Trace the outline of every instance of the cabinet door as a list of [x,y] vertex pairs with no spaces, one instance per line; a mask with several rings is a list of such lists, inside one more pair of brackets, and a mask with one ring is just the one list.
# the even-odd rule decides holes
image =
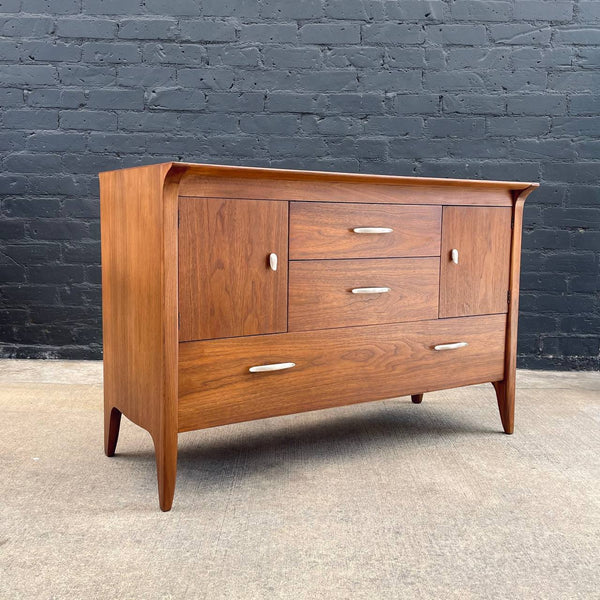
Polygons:
[[[179,285],[180,341],[184,341],[283,332],[287,330],[287,281],[288,203],[277,201],[243,200],[207,198],[179,198]],[[277,256],[276,271],[270,259],[272,253]]]
[[442,227],[442,241],[440,287],[440,318],[485,314],[506,313],[508,308],[508,292],[510,261],[511,223],[511,208],[481,207],[460,207],[452,206],[443,208]]

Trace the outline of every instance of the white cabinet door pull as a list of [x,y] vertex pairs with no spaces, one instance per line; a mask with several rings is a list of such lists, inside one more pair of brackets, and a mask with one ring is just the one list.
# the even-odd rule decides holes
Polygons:
[[377,227],[355,227],[352,231],[359,234],[378,234],[393,233],[393,228]]
[[459,253],[457,249],[452,249],[451,252],[451,259],[454,264],[459,264]]
[[351,293],[356,294],[374,294],[390,292],[392,288],[386,287],[366,287],[364,288],[355,288],[351,290]]
[[252,373],[266,372],[283,370],[292,368],[296,364],[292,362],[286,362],[284,363],[279,363],[262,365],[254,366],[249,368],[249,372]]
[[269,263],[270,267],[273,271],[277,271],[278,265],[278,257],[276,253],[270,253],[269,256]]
[[454,343],[442,344],[434,346],[434,350],[438,351],[451,350],[465,347],[469,344],[465,342],[458,342]]

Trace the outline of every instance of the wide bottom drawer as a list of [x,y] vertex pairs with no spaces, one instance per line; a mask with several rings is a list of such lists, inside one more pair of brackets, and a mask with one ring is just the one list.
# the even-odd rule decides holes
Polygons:
[[[489,315],[388,325],[379,325],[341,329],[299,332],[183,343],[179,345],[179,432],[237,422],[374,400],[503,379],[506,315]],[[283,363],[295,363],[281,370],[251,372],[249,368]]]

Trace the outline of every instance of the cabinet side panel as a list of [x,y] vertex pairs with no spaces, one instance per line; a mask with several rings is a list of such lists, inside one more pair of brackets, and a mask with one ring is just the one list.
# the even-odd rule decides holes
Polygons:
[[165,345],[165,295],[163,187],[166,165],[157,165],[100,174],[101,203],[102,282],[105,404],[118,409],[134,422],[156,435],[161,427],[166,374]]

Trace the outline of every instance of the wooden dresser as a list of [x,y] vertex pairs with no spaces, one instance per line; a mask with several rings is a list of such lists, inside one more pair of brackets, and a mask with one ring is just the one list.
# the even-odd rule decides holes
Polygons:
[[458,180],[297,171],[179,163],[164,164],[100,173],[104,344],[105,452],[114,455],[122,413],[150,433],[155,444],[160,508],[170,510],[176,485],[177,433],[231,423],[406,395],[419,404],[425,392],[485,382],[494,384],[504,432],[513,432],[521,227],[524,200],[537,183]]

